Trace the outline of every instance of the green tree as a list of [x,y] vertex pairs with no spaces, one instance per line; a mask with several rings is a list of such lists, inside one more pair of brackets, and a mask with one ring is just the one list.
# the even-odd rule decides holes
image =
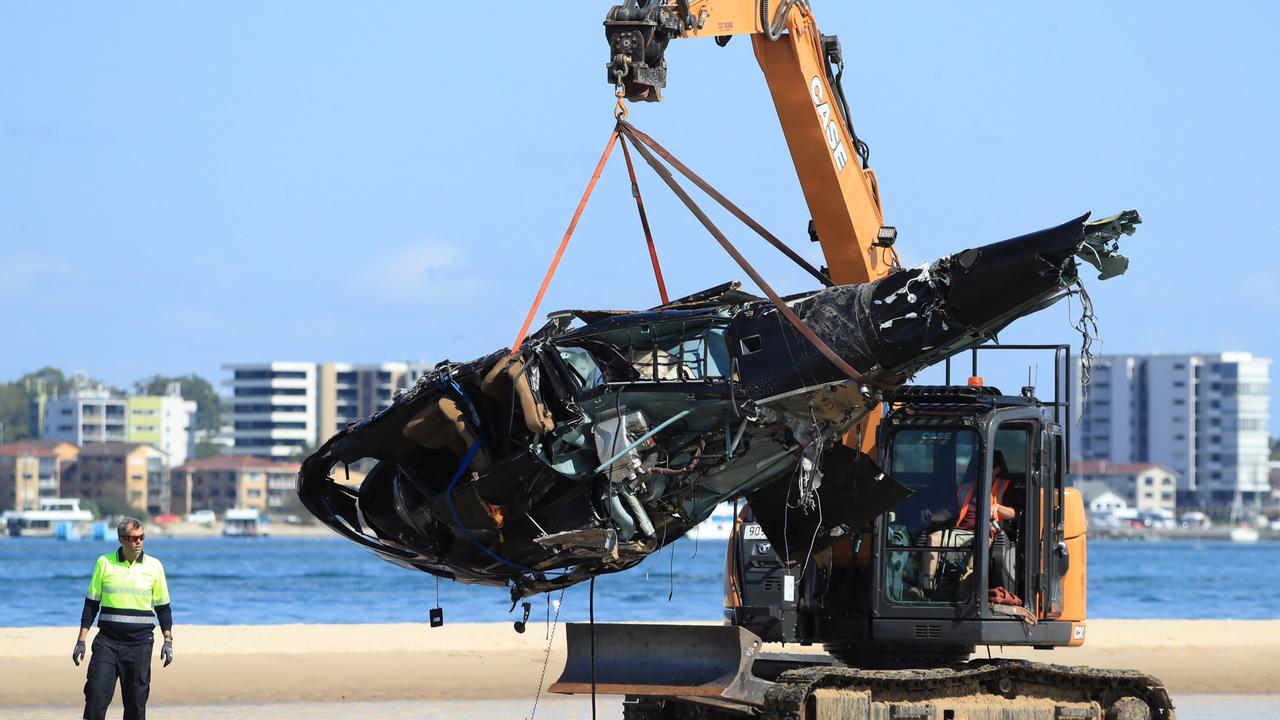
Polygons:
[[[46,395],[53,396],[59,396],[69,393],[72,388],[72,382],[61,369],[47,366],[38,370],[26,373],[16,382],[33,398],[43,390]],[[98,382],[90,379],[90,383]]]
[[221,455],[225,446],[216,443],[208,442],[197,442],[195,448],[195,459],[205,459]]
[[18,383],[5,383],[0,385],[0,425],[3,425],[3,441],[7,443],[34,437],[36,434],[30,426],[30,400],[25,390]]
[[187,400],[195,401],[197,405],[196,424],[197,430],[210,434],[216,434],[221,426],[222,399],[207,380],[196,374],[192,373],[184,376],[171,376],[153,375],[135,383],[135,389],[139,394],[150,395],[163,395],[172,383],[179,383],[181,396]]
[[145,521],[150,518],[145,508],[131,505],[125,496],[123,489],[117,488],[112,488],[105,491],[101,497],[95,498],[80,498],[81,507],[94,513],[95,517],[101,521],[124,516],[131,516]]
[[[74,389],[75,381],[58,368],[47,366],[23,375],[14,382],[0,383],[0,423],[4,427],[3,440],[8,442],[39,437],[42,429],[31,425],[32,405],[42,394],[48,398],[66,395]],[[92,385],[106,384],[89,377],[86,381]],[[110,388],[116,393],[118,389]]]

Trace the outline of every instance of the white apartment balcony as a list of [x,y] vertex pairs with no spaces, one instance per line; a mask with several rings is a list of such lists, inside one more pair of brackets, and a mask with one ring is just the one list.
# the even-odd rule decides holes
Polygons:
[[233,433],[236,438],[257,439],[263,438],[284,440],[303,439],[309,438],[311,434],[306,428],[297,429],[297,428],[286,429],[272,428],[255,428],[238,430]]

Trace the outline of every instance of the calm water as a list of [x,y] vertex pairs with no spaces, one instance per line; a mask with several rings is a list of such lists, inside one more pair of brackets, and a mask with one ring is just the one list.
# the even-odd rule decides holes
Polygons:
[[[437,583],[432,577],[388,564],[341,539],[170,539],[149,539],[145,548],[166,563],[176,622],[190,624],[358,623],[422,622],[436,602]],[[1089,616],[1093,618],[1180,619],[1280,619],[1280,542],[1243,545],[1221,542],[1172,541],[1156,542],[1094,541],[1090,543]],[[601,621],[720,620],[724,543],[696,543],[686,538],[627,572],[597,579],[596,618]],[[0,538],[0,626],[65,626],[77,622],[93,559],[116,544]],[[505,589],[440,582],[437,592],[448,622],[507,622],[510,602]],[[563,596],[560,620],[586,620],[589,600],[585,584],[569,589]],[[555,612],[545,596],[533,598],[532,620],[538,621]]]

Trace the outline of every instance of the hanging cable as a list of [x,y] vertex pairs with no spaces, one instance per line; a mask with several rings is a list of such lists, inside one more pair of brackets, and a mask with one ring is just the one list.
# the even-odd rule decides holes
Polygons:
[[589,623],[590,645],[591,683],[591,701],[592,719],[596,720],[597,673],[596,662],[596,649],[594,603],[595,576],[590,579],[589,588]]
[[559,598],[556,603],[555,621],[550,620],[550,594],[546,594],[548,605],[547,611],[548,615],[547,644],[541,673],[535,696],[533,707],[528,720],[535,720],[542,689],[544,683],[554,641],[555,629],[557,625],[565,591],[562,586]]
[[655,245],[640,192],[631,157],[627,145],[627,141],[623,141],[621,145],[631,184],[633,197],[635,198],[641,223],[645,236],[661,300],[663,305],[669,304],[669,300],[658,258]]
[[619,137],[617,128],[611,133],[605,149],[595,169],[566,231],[514,343],[511,350],[512,355],[516,354],[527,334],[533,320],[565,251],[596,184]]

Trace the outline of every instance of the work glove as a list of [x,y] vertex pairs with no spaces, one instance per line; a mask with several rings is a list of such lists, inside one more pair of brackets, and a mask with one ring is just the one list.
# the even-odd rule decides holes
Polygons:
[[86,646],[83,640],[76,641],[73,651],[72,656],[73,661],[76,666],[79,666],[84,658],[86,653]]
[[163,667],[166,667],[172,663],[173,659],[173,647],[171,641],[165,641],[162,646],[160,654],[163,660]]

